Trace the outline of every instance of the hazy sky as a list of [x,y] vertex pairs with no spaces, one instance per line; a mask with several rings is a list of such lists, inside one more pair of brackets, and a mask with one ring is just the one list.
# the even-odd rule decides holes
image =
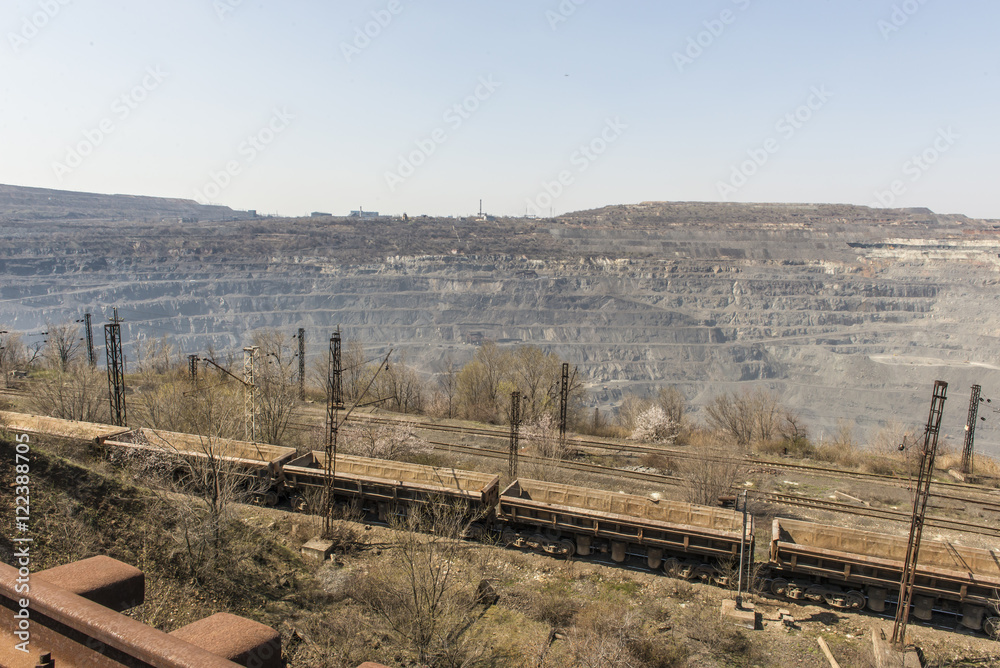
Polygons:
[[938,212],[1000,218],[995,159],[1000,155],[999,3],[994,0],[753,0],[670,1],[546,0],[535,2],[395,0],[328,2],[297,0],[16,0],[0,11],[0,183],[101,192],[196,198],[265,213],[296,215],[318,210],[342,214],[358,207],[390,213],[468,214],[483,206],[495,214],[556,213],[611,204],[656,200],[804,201],[929,207]]

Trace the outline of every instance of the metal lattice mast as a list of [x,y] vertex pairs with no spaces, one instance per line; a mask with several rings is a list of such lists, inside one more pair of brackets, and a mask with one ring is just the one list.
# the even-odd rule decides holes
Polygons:
[[915,490],[912,520],[907,553],[901,580],[892,639],[892,643],[898,647],[903,646],[912,597],[921,538],[932,476],[943,409],[946,397],[947,383],[939,380],[935,382],[930,410],[924,437],[924,445],[921,454],[921,462]]
[[107,360],[107,370],[109,386],[110,416],[113,425],[123,427],[127,426],[127,415],[125,399],[125,391],[124,372],[125,360],[121,342],[120,320],[115,307],[111,323],[104,325]]
[[964,446],[961,464],[961,472],[967,475],[973,474],[974,462],[974,437],[978,412],[978,408],[980,401],[981,386],[977,384],[972,386],[969,410],[967,419]]
[[305,332],[304,328],[299,328],[297,336],[298,342],[298,373],[299,395],[299,401],[305,401]]
[[518,451],[519,429],[521,418],[521,393],[515,390],[511,395],[510,422],[510,439],[509,462],[509,477],[513,480],[517,478],[518,474]]
[[325,460],[324,464],[325,472],[323,536],[330,535],[334,507],[337,443],[339,427],[339,411],[344,408],[342,385],[341,336],[339,327],[330,340],[327,386],[327,438],[325,446]]
[[92,368],[96,368],[96,360],[94,348],[92,325],[92,319],[91,315],[88,311],[84,317],[85,330],[89,364]]
[[244,347],[244,366],[243,373],[244,397],[245,440],[256,443],[257,388],[255,382],[255,371],[259,348],[256,346]]
[[199,359],[196,354],[188,355],[189,365],[189,372],[191,381],[197,386],[198,370],[198,366],[197,366]]
[[569,385],[569,363],[562,363],[562,371],[560,391],[560,411],[559,432],[560,444],[565,444],[567,425]]

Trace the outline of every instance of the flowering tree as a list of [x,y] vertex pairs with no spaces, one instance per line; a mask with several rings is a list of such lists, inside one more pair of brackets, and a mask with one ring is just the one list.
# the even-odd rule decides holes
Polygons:
[[637,416],[634,430],[629,438],[638,441],[668,444],[673,443],[679,431],[679,424],[670,417],[666,413],[658,404],[653,404]]

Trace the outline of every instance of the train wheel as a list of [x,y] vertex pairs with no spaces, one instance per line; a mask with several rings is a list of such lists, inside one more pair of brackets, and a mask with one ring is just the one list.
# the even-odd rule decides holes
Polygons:
[[307,513],[309,512],[309,505],[304,496],[296,495],[291,497],[289,502],[291,506],[295,511]]
[[986,633],[988,635],[994,639],[1000,640],[1000,617],[987,617],[983,623],[983,629]]
[[845,597],[848,609],[859,610],[864,608],[866,603],[865,595],[861,592],[856,590],[851,590],[846,593]]
[[573,540],[563,539],[558,542],[559,550],[558,554],[560,554],[568,559],[574,556],[576,552],[576,545]]
[[773,579],[770,585],[770,591],[774,594],[782,597],[786,596],[788,585],[788,580],[781,578]]
[[501,535],[501,543],[505,546],[509,546],[514,545],[518,538],[517,533],[509,529],[504,529]]
[[681,563],[679,559],[672,557],[665,559],[662,566],[665,573],[673,577],[680,577]]

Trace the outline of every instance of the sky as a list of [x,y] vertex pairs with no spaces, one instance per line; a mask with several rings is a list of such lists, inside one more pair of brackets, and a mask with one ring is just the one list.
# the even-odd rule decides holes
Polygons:
[[318,210],[343,215],[359,207],[391,214],[468,215],[482,209],[497,215],[545,215],[647,200],[848,203],[876,206],[927,207],[937,212],[1000,219],[995,160],[1000,154],[998,4],[995,0],[748,0],[673,1],[545,0],[534,2],[467,0],[380,0],[351,2],[291,0],[13,0],[0,13],[0,183],[83,191],[185,198],[268,214],[303,215]]

